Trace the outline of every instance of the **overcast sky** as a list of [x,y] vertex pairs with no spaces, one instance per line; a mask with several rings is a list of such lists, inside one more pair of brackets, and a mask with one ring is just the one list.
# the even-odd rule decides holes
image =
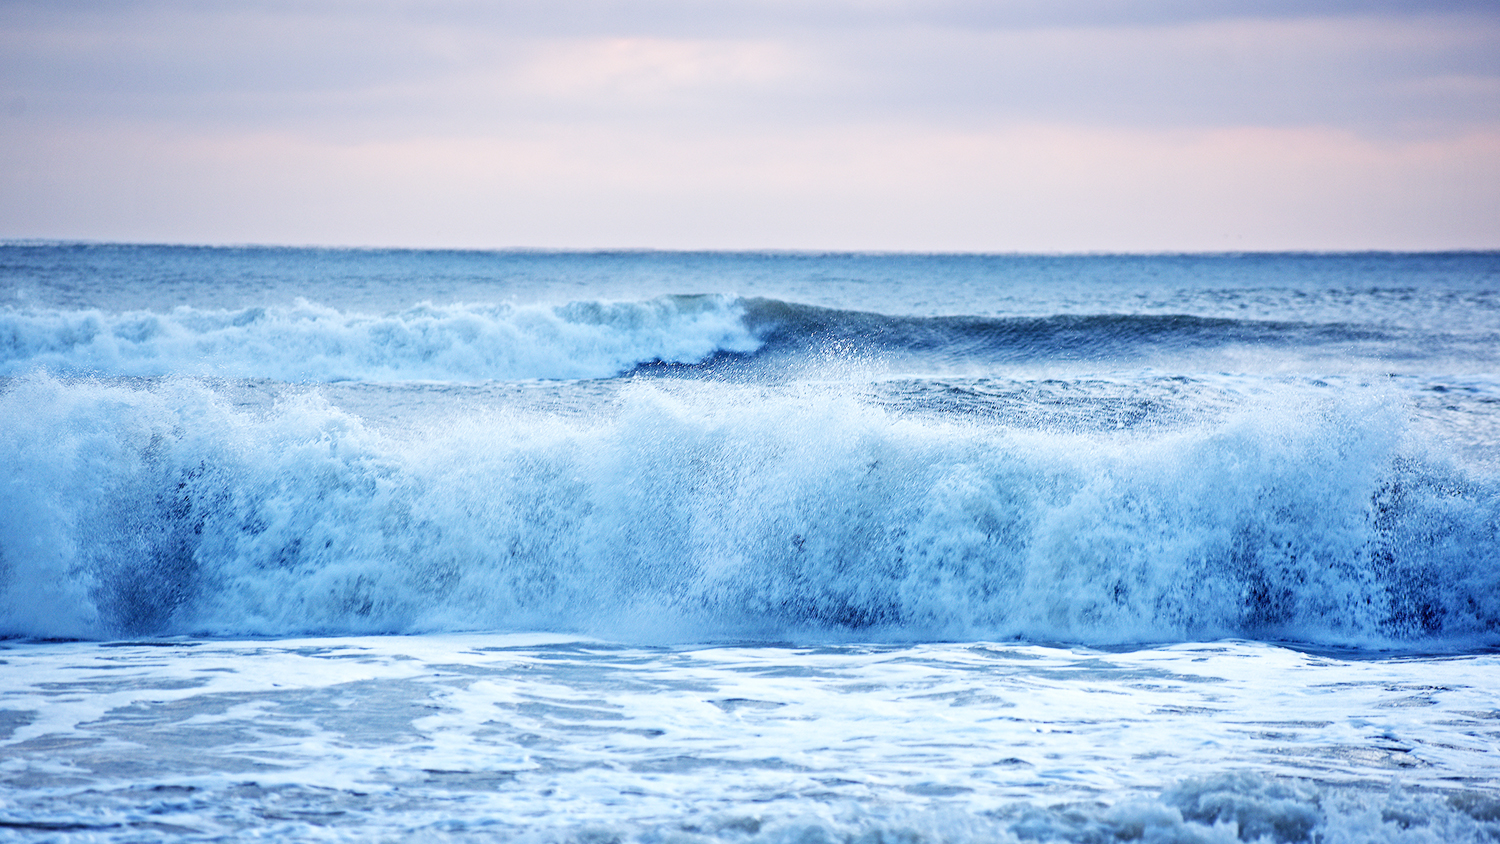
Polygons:
[[1096,0],[1092,2],[844,0],[499,0],[256,0],[176,2],[0,0],[0,237],[169,242],[488,247],[608,247],[1031,251],[1500,248],[1500,2],[1442,3],[1245,0]]

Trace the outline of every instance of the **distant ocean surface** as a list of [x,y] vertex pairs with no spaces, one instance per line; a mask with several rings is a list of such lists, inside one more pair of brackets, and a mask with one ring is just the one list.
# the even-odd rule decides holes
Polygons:
[[0,723],[0,841],[264,840],[626,842],[1475,842],[1500,840],[1500,253],[1080,256],[617,252],[481,252],[189,247],[0,242]]

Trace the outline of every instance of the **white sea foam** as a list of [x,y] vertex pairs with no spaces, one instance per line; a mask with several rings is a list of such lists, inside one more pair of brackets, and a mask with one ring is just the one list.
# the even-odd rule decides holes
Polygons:
[[576,302],[568,305],[422,305],[387,315],[347,313],[300,300],[295,306],[216,310],[179,307],[167,312],[0,308],[0,374],[12,375],[40,368],[62,373],[146,376],[182,374],[272,378],[288,381],[375,380],[465,380],[609,377],[646,361],[697,362],[718,351],[753,352],[760,345],[741,322],[741,305],[730,296],[671,296],[635,303]]
[[68,832],[95,841],[136,841],[171,834],[223,839],[331,840],[730,842],[886,841],[1479,842],[1500,833],[1500,805],[1491,782],[1496,656],[1432,660],[1348,658],[1234,641],[1111,652],[984,642],[901,646],[635,648],[565,637],[469,635],[331,640],[10,643],[0,650],[0,784],[6,788],[0,835]]
[[1450,466],[1407,439],[1400,412],[1353,397],[1336,399],[1293,389],[1262,397],[1226,417],[1162,431],[1080,434],[906,415],[827,390],[778,390],[695,383],[687,390],[638,383],[589,417],[471,411],[416,430],[375,430],[312,393],[289,396],[264,415],[237,411],[208,388],[179,379],[136,387],[31,376],[0,394],[0,461],[12,471],[0,494],[0,549],[5,569],[0,629],[9,634],[86,637],[155,632],[275,635],[469,629],[562,629],[650,639],[811,633],[904,639],[993,636],[1103,643],[1240,635],[1381,646],[1493,641],[1500,616],[1500,577],[1492,563],[1500,495],[1494,479]]

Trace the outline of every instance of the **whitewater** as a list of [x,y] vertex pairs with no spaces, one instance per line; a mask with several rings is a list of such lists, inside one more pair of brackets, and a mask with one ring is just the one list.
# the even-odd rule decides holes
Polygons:
[[202,840],[851,841],[1489,841],[1500,827],[1500,253],[1089,256],[343,250],[12,242],[0,245],[0,743],[0,839],[76,841]]

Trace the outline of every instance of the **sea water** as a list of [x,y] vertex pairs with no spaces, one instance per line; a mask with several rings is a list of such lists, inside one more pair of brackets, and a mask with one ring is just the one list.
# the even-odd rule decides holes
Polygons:
[[1091,256],[389,251],[11,243],[0,245],[0,636],[0,836],[19,840],[890,841],[1494,841],[1500,834],[1500,253]]

